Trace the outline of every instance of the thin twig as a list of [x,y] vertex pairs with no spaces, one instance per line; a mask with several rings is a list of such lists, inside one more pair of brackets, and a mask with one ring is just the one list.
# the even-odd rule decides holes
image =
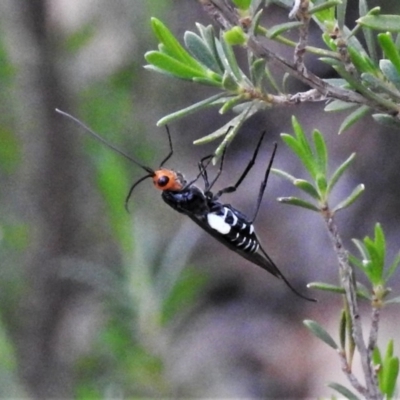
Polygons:
[[372,357],[372,353],[376,346],[377,342],[380,317],[380,308],[375,307],[372,309],[371,326],[368,343],[368,350],[371,354],[371,358]]
[[376,380],[376,375],[372,363],[371,354],[368,350],[363,338],[362,328],[357,299],[356,290],[356,284],[353,270],[348,261],[348,253],[344,247],[336,225],[334,221],[333,216],[327,206],[323,214],[339,263],[340,273],[345,294],[352,322],[352,334],[361,359],[361,363],[366,383],[367,391],[365,395],[367,399],[383,399],[379,391]]
[[[253,52],[255,56],[265,59],[298,79],[321,93],[322,98],[330,98],[367,106],[379,111],[387,113],[398,113],[398,108],[395,104],[391,105],[386,103],[383,105],[376,101],[370,99],[354,91],[334,86],[329,84],[311,72],[307,70],[301,72],[297,70],[296,66],[272,51],[264,44],[260,42],[253,33],[249,33],[246,47]],[[199,0],[208,14],[225,30],[230,29],[235,26],[240,26],[240,20],[238,15],[228,6],[226,1],[220,0],[217,5],[217,0]]]
[[[306,67],[304,61],[304,57],[306,52],[306,48],[308,40],[309,30],[309,25],[311,17],[308,10],[309,8],[309,0],[301,0],[296,14],[299,19],[302,23],[301,27],[299,29],[299,39],[296,45],[294,53],[294,63],[296,68],[299,72],[304,74],[306,71]],[[294,10],[294,8],[289,15],[290,17]]]
[[341,363],[342,370],[346,376],[348,380],[353,387],[355,389],[361,394],[365,396],[367,396],[367,390],[358,380],[356,376],[352,373],[351,368],[346,358],[346,353],[342,350],[338,350],[338,352]]

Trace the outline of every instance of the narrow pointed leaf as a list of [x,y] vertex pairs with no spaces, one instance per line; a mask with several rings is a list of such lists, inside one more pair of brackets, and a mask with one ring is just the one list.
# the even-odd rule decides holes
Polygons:
[[157,126],[162,126],[166,124],[193,113],[212,105],[217,100],[226,94],[222,92],[205,99],[194,104],[190,106],[175,112],[167,115],[162,118],[157,122]]
[[233,97],[229,100],[225,102],[223,106],[220,108],[219,113],[222,115],[229,111],[240,103],[244,100],[244,96],[243,95],[239,95]]
[[316,184],[321,198],[324,199],[326,198],[327,190],[327,184],[326,177],[324,174],[320,173],[318,173],[316,177]]
[[299,179],[295,179],[295,181],[293,182],[295,186],[302,190],[314,198],[318,200],[320,199],[320,196],[318,192],[313,185],[309,182],[305,180]]
[[400,93],[394,86],[394,84],[389,83],[383,80],[381,79],[383,78],[378,78],[373,75],[369,73],[362,73],[361,77],[363,81],[372,90],[387,94],[392,97],[395,101],[400,101]]
[[252,64],[250,70],[250,74],[251,80],[253,84],[256,88],[260,88],[262,84],[264,78],[266,78],[266,60],[262,59],[256,59]]
[[296,180],[297,179],[293,176],[282,170],[274,168],[271,168],[271,172],[275,173],[275,174],[280,176],[292,182],[293,184]]
[[194,57],[205,66],[210,69],[217,73],[222,75],[223,73],[219,65],[212,52],[200,37],[193,32],[187,31],[184,36],[184,40],[187,48]]
[[347,0],[343,0],[342,4],[337,5],[336,10],[336,14],[338,26],[339,26],[340,30],[343,30],[345,24],[345,20],[347,5]]
[[388,80],[395,85],[398,90],[400,90],[400,74],[397,70],[396,68],[390,60],[386,59],[381,59],[379,62],[379,67]]
[[247,108],[243,110],[240,114],[236,116],[221,127],[212,133],[194,141],[193,143],[196,145],[199,145],[211,142],[212,141],[223,136],[227,133],[228,129],[232,127],[236,127],[239,123],[243,122],[244,115],[248,119],[252,115],[257,112],[256,107],[251,107],[247,106]]
[[339,327],[339,333],[340,343],[341,349],[345,349],[346,347],[347,326],[347,314],[345,309],[344,308],[341,312],[340,322]]
[[338,134],[340,134],[344,132],[344,131],[348,129],[360,119],[368,113],[370,109],[368,106],[363,105],[353,112],[348,116],[345,119],[340,126]]
[[335,185],[343,174],[347,169],[354,159],[356,155],[356,153],[352,153],[347,160],[344,161],[336,170],[328,183],[328,187],[327,189],[328,193],[330,193]]
[[202,38],[206,44],[219,66],[219,70],[224,71],[223,65],[216,47],[216,42],[217,40],[212,26],[210,25],[206,27],[199,23],[196,23],[196,26],[199,31]]
[[387,114],[374,114],[373,113],[372,118],[381,125],[389,128],[399,130],[400,128],[400,120]]
[[158,19],[153,17],[151,20],[152,28],[158,39],[168,49],[169,53],[174,55],[176,59],[180,61],[190,67],[194,69],[201,69],[199,65],[181,45],[168,28]]
[[156,51],[150,51],[145,54],[145,59],[152,65],[173,75],[183,79],[190,80],[195,77],[207,77],[204,70],[195,69],[163,53]]
[[394,260],[388,269],[385,275],[385,281],[386,281],[391,277],[398,267],[400,263],[400,253],[398,253],[395,258]]
[[379,259],[383,260],[382,261],[383,266],[384,265],[386,252],[386,242],[384,233],[382,228],[380,224],[378,222],[375,226],[375,246],[378,253]]
[[322,282],[312,282],[308,284],[307,285],[308,288],[314,289],[331,292],[335,293],[344,294],[345,292],[343,288],[339,286],[326,283]]
[[392,398],[394,395],[396,387],[397,380],[399,372],[399,357],[395,357],[390,360],[386,366],[386,371],[384,375],[384,393],[389,397],[387,398]]
[[326,173],[328,161],[328,155],[325,140],[322,134],[318,130],[314,130],[313,134],[314,144],[316,152],[316,159],[319,169],[319,170],[324,176]]
[[357,248],[360,253],[363,260],[367,260],[369,257],[368,253],[367,252],[366,248],[364,244],[365,243],[360,240],[356,239],[352,239],[352,241]]
[[307,153],[296,138],[288,134],[282,133],[281,136],[282,139],[288,146],[297,156],[306,168],[311,176],[314,178],[315,176],[315,169],[313,161],[313,159],[309,157]]
[[292,126],[295,133],[295,135],[303,150],[304,154],[311,158],[313,155],[313,153],[309,143],[302,127],[294,115],[292,118]]
[[337,383],[331,382],[333,383],[329,383],[328,386],[335,390],[342,395],[347,399],[352,400],[360,400],[360,398],[358,397],[348,389],[342,385]]
[[[232,46],[225,41],[224,38],[221,38],[220,45],[220,55],[222,60],[229,72],[234,76],[238,83],[243,83],[243,74],[240,69],[236,59],[236,57],[233,51]],[[218,49],[218,44],[217,47]]]
[[294,21],[296,22],[290,22],[279,24],[274,26],[270,29],[268,29],[267,33],[267,37],[271,39],[272,39],[279,35],[292,29],[297,28],[303,25],[303,23],[298,21]]
[[367,15],[366,16],[359,18],[356,22],[363,26],[376,30],[396,32],[400,32],[400,15]]
[[295,197],[281,197],[277,199],[280,203],[287,204],[297,206],[308,209],[310,210],[319,212],[320,210],[318,207],[302,199]]
[[[378,59],[376,51],[376,47],[374,37],[373,31],[372,30],[367,28],[363,28],[363,32],[366,44],[367,44],[368,52],[374,62],[377,62]],[[368,7],[367,0],[359,0],[359,13],[360,17],[362,17],[368,14]]]
[[355,202],[365,189],[365,187],[363,184],[359,184],[347,198],[341,202],[335,207],[333,211],[334,213],[338,211],[348,207]]
[[198,83],[202,85],[220,88],[222,87],[222,85],[221,81],[216,80],[208,78],[200,77],[195,77],[191,79],[193,82]]
[[345,110],[356,107],[356,104],[339,100],[334,100],[325,106],[324,111],[327,112],[336,112]]
[[400,74],[400,55],[398,49],[397,49],[395,44],[390,33],[380,33],[382,34],[378,34],[378,40],[381,47],[385,54],[386,58],[388,58],[392,63],[396,69],[399,74]]
[[309,9],[309,13],[311,14],[315,14],[316,13],[327,9],[332,8],[338,5],[342,4],[343,0],[328,0],[323,3],[313,7]]
[[317,337],[323,341],[325,343],[337,351],[338,347],[335,341],[325,329],[315,321],[311,320],[304,320],[303,322],[306,327]]

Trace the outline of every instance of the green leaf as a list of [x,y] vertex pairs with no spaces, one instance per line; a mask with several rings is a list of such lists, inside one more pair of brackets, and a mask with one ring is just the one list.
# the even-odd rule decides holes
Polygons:
[[349,53],[352,62],[356,68],[358,72],[368,72],[372,74],[379,70],[378,69],[373,63],[372,61],[364,51],[360,51],[348,45],[347,49]]
[[187,31],[184,36],[185,45],[193,56],[206,67],[221,75],[223,74],[219,64],[211,50],[209,48],[201,38],[193,32]]
[[387,58],[390,60],[396,69],[398,74],[400,74],[400,55],[398,49],[397,49],[395,44],[392,39],[392,37],[390,33],[381,33],[379,34],[378,35],[378,41]]
[[232,0],[233,2],[236,6],[237,7],[242,10],[248,10],[250,6],[251,2],[251,0]]
[[370,109],[368,106],[363,105],[358,108],[353,112],[345,118],[340,127],[339,130],[338,134],[340,134],[351,127],[354,124],[368,113]]
[[231,45],[226,42],[223,37],[222,37],[220,42],[216,43],[217,50],[219,54],[221,60],[224,65],[226,70],[231,73],[238,83],[239,84],[243,84],[243,75],[244,75],[240,69]]
[[389,281],[388,280],[396,270],[398,267],[400,263],[400,253],[398,253],[395,258],[394,260],[388,269],[385,275],[385,281]]
[[329,383],[328,386],[335,390],[346,398],[350,400],[360,400],[359,398],[348,389],[342,385],[337,383],[331,382],[333,383]]
[[337,182],[350,165],[354,159],[356,155],[356,153],[352,153],[335,171],[332,176],[328,184],[328,188],[327,189],[328,193],[330,193]]
[[361,77],[364,83],[372,90],[386,94],[393,98],[394,101],[400,101],[400,92],[395,88],[393,84],[375,76],[369,73],[362,73]]
[[338,4],[336,8],[337,22],[340,29],[341,30],[343,30],[345,24],[345,20],[347,5],[347,0],[345,0],[339,4]]
[[400,129],[400,120],[387,114],[373,114],[372,116],[374,120],[380,124],[380,125],[393,129]]
[[[325,2],[317,5],[317,6],[311,8],[309,11],[310,13],[312,10],[312,15],[315,22],[319,24],[320,28],[323,30],[324,26],[327,22],[331,22],[331,23],[335,21],[335,11],[333,7],[339,3],[333,4],[334,2],[328,0],[328,1]],[[328,4],[328,6],[327,7],[324,5]]]
[[317,337],[323,341],[325,343],[331,347],[336,350],[338,350],[338,346],[334,340],[324,328],[315,321],[311,320],[304,320],[303,322],[306,327]]
[[180,61],[185,65],[194,69],[202,70],[197,61],[193,59],[190,55],[180,44],[169,29],[159,20],[153,17],[151,20],[152,29],[160,43],[162,43],[168,51],[170,55],[173,55],[176,59]]
[[[378,59],[374,37],[372,30],[367,28],[362,28],[366,44],[368,49],[368,53],[371,57],[371,59],[376,63]],[[367,0],[359,0],[359,13],[360,17],[362,17],[368,14],[368,7]]]
[[350,108],[354,108],[356,105],[356,104],[339,100],[333,100],[325,106],[324,111],[327,112],[334,112],[346,110]]
[[314,129],[313,134],[314,145],[316,152],[316,160],[318,167],[319,171],[325,176],[327,170],[328,160],[328,155],[325,141],[323,136],[320,131]]
[[217,40],[212,26],[210,25],[206,27],[200,24],[201,23],[196,23],[196,26],[199,31],[201,36],[212,54],[214,58],[217,62],[219,66],[219,70],[224,71],[224,68],[218,52],[216,46],[216,42]]
[[284,178],[290,181],[294,184],[294,183],[296,180],[296,178],[288,173],[282,170],[274,168],[271,168],[271,172],[275,173],[275,174]]
[[314,211],[320,212],[320,209],[316,206],[302,199],[295,197],[281,197],[277,199],[277,200],[282,203],[296,206],[308,209]]
[[293,183],[294,183],[294,185],[308,194],[314,198],[318,200],[320,199],[320,195],[312,184],[305,180],[299,179],[295,179]]
[[195,145],[199,145],[211,142],[212,141],[225,135],[231,127],[235,127],[244,122],[244,116],[247,119],[252,115],[257,112],[257,107],[251,107],[251,103],[249,107],[248,105],[240,114],[236,116],[221,127],[215,131],[201,138],[196,140],[193,142]]
[[297,28],[303,25],[303,23],[298,21],[294,21],[296,22],[288,22],[280,24],[274,26],[270,29],[268,29],[267,33],[267,37],[271,39],[273,39],[277,36],[292,29]]
[[391,61],[386,59],[381,59],[379,62],[379,66],[382,72],[390,82],[394,84],[399,91],[400,89],[400,75],[395,67]]
[[345,349],[346,347],[346,337],[348,321],[348,312],[346,312],[346,309],[342,309],[341,314],[339,326],[339,331],[340,345],[341,349]]
[[244,45],[246,42],[247,38],[242,28],[238,26],[234,26],[234,27],[224,32],[223,35],[224,40],[230,45]]
[[359,184],[347,198],[342,201],[333,209],[333,213],[335,213],[338,211],[348,207],[355,202],[365,189],[365,187],[363,184]]
[[194,104],[190,106],[175,112],[167,115],[162,118],[157,122],[157,126],[162,126],[166,124],[193,113],[212,105],[217,100],[226,94],[222,92],[205,99]]
[[357,19],[359,20],[355,21],[363,26],[376,30],[396,32],[400,31],[400,15],[367,15]]
[[266,77],[266,60],[264,59],[257,59],[251,64],[250,73],[251,80],[255,88],[261,88],[264,77]]
[[385,261],[386,251],[386,242],[384,233],[382,228],[380,224],[376,222],[375,229],[375,247],[378,253],[379,259],[382,260],[382,268],[383,266]]
[[391,398],[394,396],[399,370],[399,357],[395,357],[390,359],[390,360],[385,366],[386,371],[385,371],[384,375],[383,388],[383,392],[388,396],[386,397]]
[[[345,291],[343,287],[322,282],[312,282],[307,285],[308,288],[316,289],[324,291],[326,291],[334,293],[345,294]],[[367,289],[363,285],[358,282],[357,283],[357,287],[356,292],[357,296],[366,300],[370,300],[372,298],[371,297]]]
[[322,282],[312,282],[308,284],[307,283],[307,287],[312,289],[316,289],[324,291],[328,291],[330,292],[344,294],[345,292],[343,288],[339,286],[326,283]]
[[204,70],[194,69],[187,65],[163,53],[156,51],[150,51],[145,54],[145,58],[149,63],[159,69],[167,72],[170,74],[183,79],[190,80],[195,77],[207,77]]
[[229,111],[230,110],[237,105],[245,100],[245,96],[241,94],[242,95],[235,96],[225,102],[221,108],[220,107],[219,113],[222,115]]
[[326,177],[324,174],[320,173],[318,173],[316,177],[316,183],[319,194],[320,192],[320,197],[325,200],[327,192],[327,184]]

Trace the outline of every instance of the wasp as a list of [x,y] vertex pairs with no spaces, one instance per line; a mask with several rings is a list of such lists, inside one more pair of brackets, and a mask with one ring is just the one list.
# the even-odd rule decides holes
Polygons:
[[[191,181],[187,182],[182,173],[163,167],[173,154],[173,149],[171,137],[168,127],[166,128],[169,144],[169,153],[162,161],[157,171],[144,165],[111,144],[79,120],[66,112],[56,109],[57,112],[71,119],[105,145],[144,170],[148,173],[135,182],[131,187],[125,200],[125,208],[128,208],[128,202],[134,190],[142,181],[151,178],[155,187],[162,191],[161,196],[164,202],[178,212],[187,216],[200,227],[228,248],[254,264],[262,268],[283,281],[295,294],[304,299],[311,301],[317,301],[303,295],[296,290],[278,268],[262,246],[254,228],[253,223],[258,213],[267,184],[268,179],[277,148],[276,142],[260,187],[255,211],[252,219],[247,218],[244,214],[229,204],[218,201],[223,194],[232,193],[236,191],[251,169],[255,162],[265,134],[264,131],[257,144],[251,160],[235,184],[224,188],[214,193],[211,190],[222,173],[225,153],[222,154],[219,168],[211,183],[208,178],[207,168],[214,155],[203,157],[198,164],[199,174]],[[195,184],[201,177],[204,182],[204,190]]]

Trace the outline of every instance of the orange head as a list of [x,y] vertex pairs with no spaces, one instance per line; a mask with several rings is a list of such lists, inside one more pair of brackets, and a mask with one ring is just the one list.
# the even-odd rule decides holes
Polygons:
[[165,190],[178,191],[182,189],[185,185],[185,181],[182,174],[176,172],[172,170],[164,169],[154,171],[153,177],[152,175],[153,182],[156,188],[160,190]]

